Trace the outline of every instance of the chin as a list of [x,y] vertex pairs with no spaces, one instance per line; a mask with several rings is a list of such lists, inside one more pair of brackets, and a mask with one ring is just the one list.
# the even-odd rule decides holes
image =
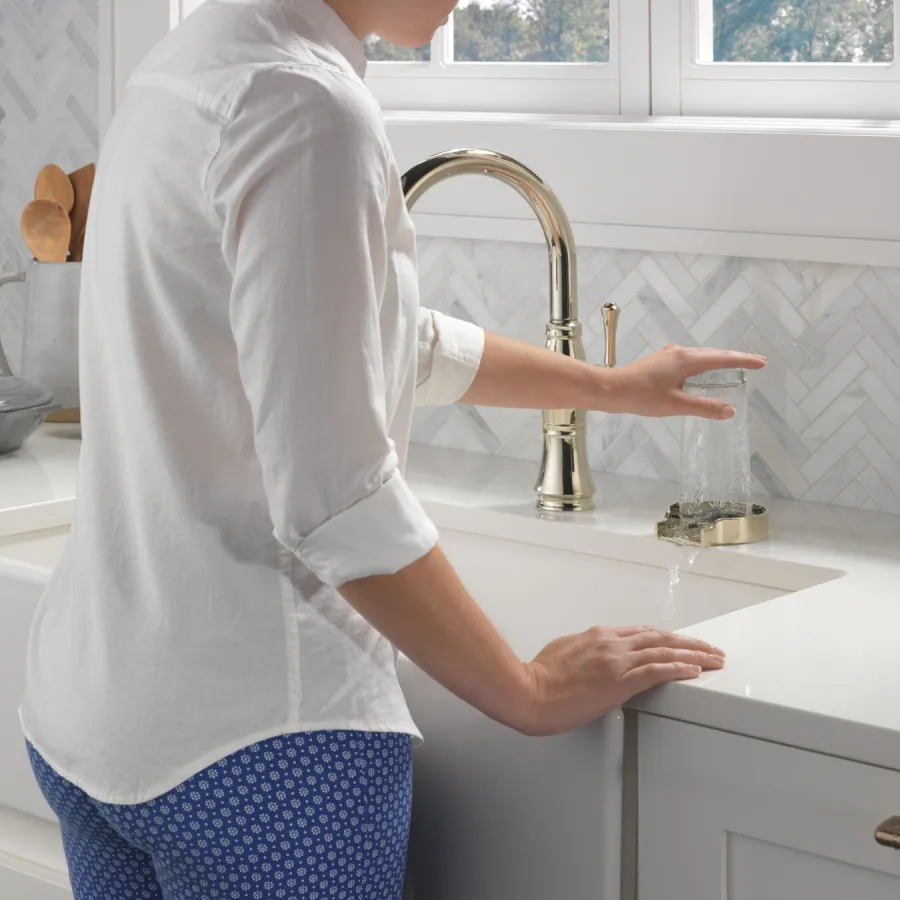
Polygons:
[[432,37],[403,37],[398,39],[386,38],[388,42],[400,47],[414,50],[428,46],[432,41]]
[[397,46],[410,49],[416,49],[424,47],[431,43],[438,28],[431,28],[423,31],[414,33],[406,32],[393,34],[387,33],[379,36]]

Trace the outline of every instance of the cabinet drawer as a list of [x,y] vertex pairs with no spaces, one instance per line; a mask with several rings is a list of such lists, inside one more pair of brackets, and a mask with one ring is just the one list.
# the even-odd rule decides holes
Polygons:
[[643,714],[639,717],[638,780],[638,895],[641,900],[787,900],[810,897],[819,900],[896,900],[900,895],[900,852],[876,844],[873,832],[889,816],[900,815],[900,772],[871,766]]

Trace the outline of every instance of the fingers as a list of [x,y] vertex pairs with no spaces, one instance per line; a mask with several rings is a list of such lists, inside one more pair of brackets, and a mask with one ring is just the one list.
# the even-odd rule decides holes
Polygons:
[[645,628],[639,632],[635,632],[628,641],[629,649],[633,652],[650,649],[661,648],[668,648],[693,651],[703,653],[711,654],[724,658],[725,652],[697,638],[681,635],[650,628]]
[[723,655],[703,650],[672,647],[653,647],[628,654],[626,660],[631,669],[639,669],[646,666],[657,664],[672,664],[677,663],[700,667],[704,670],[717,670],[723,668],[726,662]]
[[683,392],[678,401],[679,407],[677,414],[691,416],[708,419],[725,420],[733,418],[735,414],[734,408],[724,401],[703,397],[697,397]]
[[707,348],[688,349],[685,361],[685,370],[688,377],[714,370],[730,368],[741,368],[755,370],[763,368],[766,364],[766,358],[760,355],[735,351],[724,351]]
[[633,626],[614,626],[609,630],[619,637],[625,638],[637,635],[652,634],[658,635],[661,633],[659,629],[648,625],[637,625]]
[[631,670],[623,679],[623,683],[629,691],[631,697],[667,683],[696,679],[702,672],[701,667],[683,663],[655,663]]

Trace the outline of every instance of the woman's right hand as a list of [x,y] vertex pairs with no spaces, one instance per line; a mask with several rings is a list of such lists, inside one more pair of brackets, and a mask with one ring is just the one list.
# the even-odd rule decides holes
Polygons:
[[569,731],[597,719],[645,690],[672,681],[696,678],[702,669],[720,669],[724,664],[724,653],[698,640],[645,627],[598,628],[550,643],[531,663],[523,663],[468,593],[438,546],[429,554],[394,575],[374,576],[343,585],[340,591],[351,605],[408,657],[449,690],[494,720],[527,734],[548,735]]
[[532,684],[533,698],[530,715],[520,730],[527,734],[545,736],[563,733],[594,721],[642,692],[669,682],[696,678],[704,670],[722,669],[725,661],[723,652],[699,640],[662,631],[646,626],[595,628],[578,635],[558,639],[550,644],[526,667]]

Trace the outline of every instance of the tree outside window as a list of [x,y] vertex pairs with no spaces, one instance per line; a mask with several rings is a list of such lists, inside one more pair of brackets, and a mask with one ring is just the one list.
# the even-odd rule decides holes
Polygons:
[[[702,13],[700,18],[714,33],[703,35],[701,62],[816,63],[887,63],[893,60],[894,0],[697,0]],[[605,63],[610,59],[610,0],[464,0],[453,15],[455,62]],[[369,59],[379,61],[429,61],[430,47],[412,50],[395,47],[373,37],[366,43]]]

